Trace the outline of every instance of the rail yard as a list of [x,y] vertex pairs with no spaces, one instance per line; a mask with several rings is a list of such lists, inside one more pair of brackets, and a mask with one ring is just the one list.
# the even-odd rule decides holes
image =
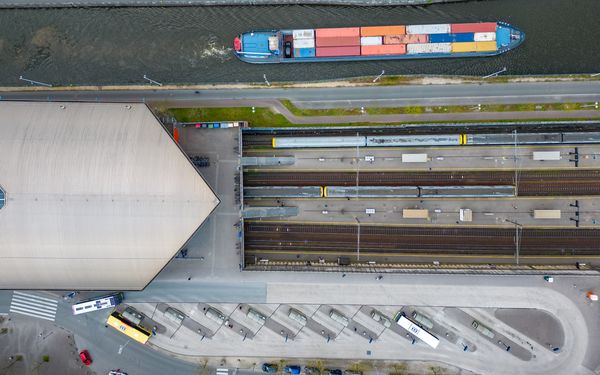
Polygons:
[[600,123],[588,122],[587,124],[539,123],[458,127],[395,127],[247,130],[243,137],[243,197],[245,210],[260,210],[261,214],[249,216],[244,223],[244,267],[265,269],[288,265],[346,270],[369,267],[395,269],[431,264],[442,267],[481,266],[545,267],[595,263],[600,254]]

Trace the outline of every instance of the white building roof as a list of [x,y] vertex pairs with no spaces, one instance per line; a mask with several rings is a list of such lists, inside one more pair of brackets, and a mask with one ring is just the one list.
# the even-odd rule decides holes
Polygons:
[[0,210],[0,289],[140,290],[148,284],[194,233],[220,201],[148,108],[144,104],[0,102],[0,186],[5,193],[5,204]]

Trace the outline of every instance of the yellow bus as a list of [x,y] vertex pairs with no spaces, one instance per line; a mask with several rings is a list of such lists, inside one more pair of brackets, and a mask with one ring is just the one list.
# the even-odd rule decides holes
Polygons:
[[134,325],[123,318],[119,313],[115,311],[108,317],[107,324],[114,328],[123,333],[127,336],[143,344],[147,342],[152,333],[145,329],[139,326]]

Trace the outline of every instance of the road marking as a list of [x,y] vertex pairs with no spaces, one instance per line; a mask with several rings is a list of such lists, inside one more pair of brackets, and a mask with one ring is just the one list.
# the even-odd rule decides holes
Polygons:
[[58,301],[56,300],[22,292],[14,291],[9,310],[10,312],[52,321],[54,321],[56,314]]
[[229,371],[227,368],[217,368],[216,371],[216,375],[228,375]]

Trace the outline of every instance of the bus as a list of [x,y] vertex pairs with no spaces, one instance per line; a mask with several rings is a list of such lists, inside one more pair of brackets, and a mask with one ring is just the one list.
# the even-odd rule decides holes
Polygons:
[[123,317],[122,315],[115,311],[108,317],[107,324],[121,332],[132,339],[142,344],[146,343],[152,334],[151,332],[144,328],[138,325],[132,323]]
[[95,311],[108,308],[115,307],[122,302],[123,298],[123,293],[115,293],[80,302],[72,305],[72,311],[74,315]]
[[428,332],[424,329],[420,327],[407,318],[403,313],[397,321],[399,325],[415,336],[419,339],[435,349],[439,343],[439,339]]
[[266,321],[266,317],[262,314],[255,310],[251,308],[249,308],[247,314],[248,317],[257,322],[261,324],[262,324]]

